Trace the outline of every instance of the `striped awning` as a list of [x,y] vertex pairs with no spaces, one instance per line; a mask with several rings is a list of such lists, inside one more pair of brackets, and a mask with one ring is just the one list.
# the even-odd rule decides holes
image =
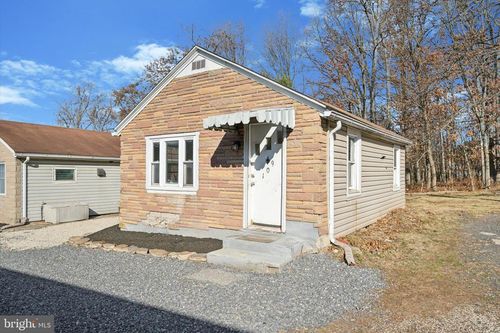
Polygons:
[[295,125],[295,110],[292,108],[269,108],[267,109],[263,109],[237,112],[233,113],[207,117],[203,121],[203,127],[206,129],[222,129],[234,127],[235,125],[242,124],[249,124],[252,118],[256,119],[257,122],[262,123],[270,123],[285,126],[293,129]]

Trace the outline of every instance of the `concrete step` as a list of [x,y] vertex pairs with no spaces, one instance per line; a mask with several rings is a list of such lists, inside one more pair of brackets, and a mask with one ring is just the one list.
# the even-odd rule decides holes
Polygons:
[[287,242],[283,236],[269,235],[261,235],[250,234],[246,235],[239,235],[227,237],[223,240],[223,248],[232,249],[274,255],[278,255],[294,257],[300,254],[302,246],[296,242]]
[[241,250],[229,248],[222,248],[222,249],[208,253],[207,256],[207,262],[213,264],[224,265],[234,267],[239,269],[255,271],[268,273],[269,272],[274,272],[279,271],[288,263],[293,260],[290,255],[273,254],[260,252],[254,252],[246,250]]

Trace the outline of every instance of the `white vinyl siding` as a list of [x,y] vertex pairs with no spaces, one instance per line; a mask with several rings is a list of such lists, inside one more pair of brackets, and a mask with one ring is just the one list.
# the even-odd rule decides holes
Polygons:
[[380,139],[364,132],[362,134],[362,151],[361,176],[360,180],[362,192],[356,195],[347,194],[347,155],[348,139],[346,127],[344,127],[335,134],[334,151],[334,204],[335,236],[342,236],[375,222],[384,215],[394,208],[404,207],[405,203],[404,173],[405,153],[404,145],[400,147],[399,163],[400,167],[400,190],[396,191],[393,188],[393,152],[394,144]]
[[5,195],[6,193],[6,168],[5,163],[0,162],[0,195]]
[[[103,162],[82,162],[31,160],[28,164],[28,191],[27,195],[28,199],[28,218],[32,221],[37,221],[42,219],[42,204],[77,203],[75,202],[88,203],[90,210],[90,215],[106,214],[119,212],[120,188],[120,168],[119,163]],[[62,169],[66,170],[74,169],[75,181],[55,181],[55,170]],[[104,169],[105,173],[104,177],[98,175],[98,169]]]
[[198,188],[198,145],[199,133],[187,133],[181,134],[146,137],[146,158],[148,167],[146,171],[146,187],[148,191],[155,192],[166,192],[190,194],[195,194]]

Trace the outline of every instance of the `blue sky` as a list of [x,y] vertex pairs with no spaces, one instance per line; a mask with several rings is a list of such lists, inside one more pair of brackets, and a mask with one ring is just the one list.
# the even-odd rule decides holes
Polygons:
[[228,21],[241,22],[245,25],[250,67],[260,60],[259,50],[265,28],[273,25],[279,13],[286,13],[297,32],[303,30],[310,20],[320,14],[324,0],[197,0],[170,1],[150,0],[133,1],[127,0],[87,0],[83,1],[21,0],[0,0],[0,119],[49,124],[56,124],[55,115],[60,105],[69,95],[74,85],[85,82],[93,82],[101,91],[109,91],[132,81],[140,75],[144,65],[165,52],[170,47],[185,47],[190,45],[188,30],[193,24],[201,35]]

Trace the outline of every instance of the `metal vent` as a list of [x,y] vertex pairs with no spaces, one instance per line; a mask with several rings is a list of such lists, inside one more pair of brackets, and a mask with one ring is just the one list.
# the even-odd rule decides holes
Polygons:
[[205,59],[201,59],[203,60],[198,60],[193,62],[192,65],[192,70],[198,70],[204,68],[205,68]]

